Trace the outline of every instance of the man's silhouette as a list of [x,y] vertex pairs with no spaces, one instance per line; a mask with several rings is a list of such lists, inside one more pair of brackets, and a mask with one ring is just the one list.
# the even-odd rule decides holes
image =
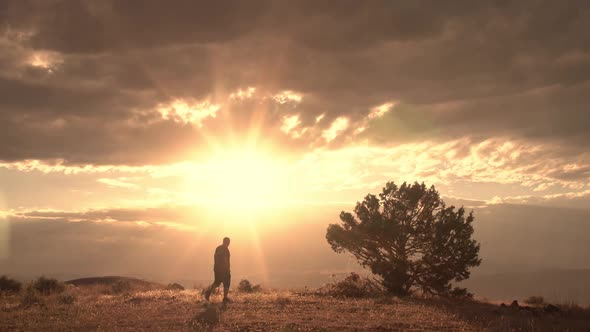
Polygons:
[[224,286],[224,296],[223,301],[225,302],[229,301],[228,297],[227,297],[230,285],[231,280],[230,265],[230,253],[228,248],[230,244],[230,240],[227,236],[223,240],[223,244],[217,247],[215,251],[214,258],[214,273],[215,279],[212,285],[206,290],[205,295],[205,299],[209,302],[210,295],[213,290],[220,286],[222,282]]

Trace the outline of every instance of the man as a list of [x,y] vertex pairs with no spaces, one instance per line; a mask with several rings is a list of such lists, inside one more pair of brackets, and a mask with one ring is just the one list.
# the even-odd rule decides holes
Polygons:
[[212,285],[206,290],[205,294],[205,298],[208,302],[212,291],[218,287],[223,283],[224,289],[224,293],[223,302],[230,302],[227,296],[229,289],[231,280],[230,267],[230,253],[228,248],[230,244],[230,240],[227,236],[223,240],[223,244],[217,247],[215,251],[214,258],[214,273],[215,279]]

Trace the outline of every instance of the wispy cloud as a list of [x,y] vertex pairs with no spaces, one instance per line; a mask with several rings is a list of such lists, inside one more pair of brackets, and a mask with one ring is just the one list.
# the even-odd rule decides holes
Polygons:
[[[434,184],[439,184],[451,189],[464,187],[466,183],[518,187],[519,196],[524,193],[534,196],[561,194],[567,192],[583,192],[588,189],[588,178],[586,166],[590,165],[590,156],[582,155],[575,159],[562,157],[558,146],[541,145],[507,139],[492,139],[481,141],[475,141],[466,138],[442,143],[428,142],[383,146],[364,144],[349,145],[334,149],[319,148],[291,157],[289,162],[282,162],[280,156],[276,156],[277,179],[298,179],[298,196],[308,192],[340,192],[350,190],[361,192],[378,188],[387,181],[423,181]],[[193,191],[178,185],[190,179],[193,188],[201,188],[215,178],[221,177],[219,167],[206,159],[171,164],[134,167],[130,166],[69,166],[63,163],[46,164],[41,161],[33,161],[5,164],[1,167],[27,172],[60,173],[67,175],[80,175],[87,174],[96,177],[96,181],[114,188],[135,189],[154,197],[185,200],[199,196]],[[504,196],[515,196],[515,190],[507,190]],[[494,193],[485,199],[489,199],[498,194]]]
[[111,187],[125,188],[130,189],[136,189],[140,187],[137,184],[129,182],[129,181],[134,179],[132,179],[125,177],[121,177],[117,178],[100,178],[96,180],[99,182],[105,184]]
[[328,143],[332,141],[339,135],[349,127],[349,119],[345,117],[339,117],[333,121],[329,128],[325,130],[322,132],[322,136]]
[[209,117],[215,118],[217,113],[221,106],[207,101],[198,102],[194,103],[190,103],[184,100],[176,100],[168,104],[158,105],[157,111],[161,114],[163,119],[177,121],[187,124],[194,124],[199,127],[202,127],[203,120]]
[[280,91],[282,92],[276,94],[272,97],[276,102],[280,104],[284,104],[290,102],[299,103],[301,102],[303,98],[303,94],[294,91],[288,90],[284,90],[286,91]]

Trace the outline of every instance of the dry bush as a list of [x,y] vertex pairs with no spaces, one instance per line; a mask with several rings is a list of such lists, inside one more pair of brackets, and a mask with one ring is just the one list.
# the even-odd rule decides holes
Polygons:
[[111,289],[112,293],[115,294],[127,293],[131,291],[132,287],[130,282],[126,280],[119,280],[112,284]]
[[384,290],[380,284],[365,277],[362,277],[358,274],[353,272],[342,280],[333,282],[328,284],[321,289],[319,294],[338,297],[359,298],[369,298],[378,297],[384,294]]
[[42,276],[37,279],[33,281],[31,286],[38,291],[41,295],[45,295],[45,296],[49,295],[63,292],[65,289],[65,285],[56,279],[54,278],[47,278]]
[[540,305],[545,304],[544,298],[541,296],[530,296],[530,297],[524,300],[524,303],[531,305]]
[[21,301],[21,305],[25,307],[29,307],[33,305],[38,304],[43,305],[45,302],[38,290],[31,284],[25,288],[25,290],[23,294],[22,293]]
[[288,305],[292,303],[292,301],[288,296],[280,295],[274,299],[274,303],[282,307]]
[[72,304],[76,302],[77,301],[77,297],[75,294],[67,292],[66,292],[59,294],[57,297],[57,302],[61,304]]
[[249,280],[245,279],[244,279],[239,282],[237,289],[239,292],[250,293],[257,292],[261,291],[261,286],[259,285],[252,285],[252,284]]
[[176,290],[180,291],[185,290],[185,287],[177,283],[171,283],[167,285],[165,289],[167,290],[171,290],[176,291]]
[[5,293],[18,293],[21,291],[22,285],[21,283],[4,275],[0,277],[0,294]]

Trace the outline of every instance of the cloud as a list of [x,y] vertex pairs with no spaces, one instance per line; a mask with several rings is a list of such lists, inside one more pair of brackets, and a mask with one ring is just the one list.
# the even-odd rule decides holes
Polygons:
[[97,181],[101,183],[105,184],[111,187],[115,187],[131,189],[136,189],[140,187],[138,185],[133,183],[127,182],[130,179],[123,177],[113,179],[115,178],[99,178]]
[[298,131],[294,129],[302,123],[299,119],[299,115],[292,115],[290,116],[286,116],[283,118],[283,122],[281,127],[280,129],[286,134],[290,134],[294,137],[296,138],[300,136],[306,130]]
[[590,204],[590,189],[575,191],[555,194],[539,195],[525,195],[517,196],[495,197],[487,203],[491,204],[518,204],[522,205],[545,206],[579,209],[587,209]]
[[[434,185],[453,202],[474,206],[487,216],[490,226],[497,220],[502,224],[488,241],[508,240],[504,258],[522,251],[522,239],[565,215],[569,219],[578,212],[536,209],[540,206],[587,207],[590,178],[590,113],[590,9],[585,1],[547,2],[532,0],[514,2],[436,1],[343,1],[338,4],[318,1],[222,0],[209,3],[185,0],[164,3],[155,0],[101,1],[32,1],[0,0],[0,181],[6,200],[0,215],[10,219],[11,251],[17,258],[1,270],[36,272],[75,266],[82,271],[118,272],[143,271],[156,262],[163,270],[175,271],[175,264],[198,262],[200,271],[210,264],[196,255],[177,256],[191,251],[197,233],[222,228],[198,209],[192,184],[208,183],[207,156],[246,145],[265,151],[281,151],[272,157],[289,164],[283,185],[297,193],[292,201],[321,205],[355,202],[366,192],[377,192],[385,181],[422,181]],[[547,243],[572,265],[584,259],[543,234],[523,257],[543,262]],[[122,207],[69,210],[42,210],[45,201],[58,206],[72,197],[94,207],[106,204],[98,199],[76,197],[82,191],[116,200]],[[312,242],[322,246],[325,227],[315,233],[303,231],[294,240],[319,235]],[[529,212],[503,203],[536,205]],[[512,224],[520,235],[508,239],[505,231]],[[516,224],[525,218],[542,220],[541,224]],[[571,241],[582,227],[565,235],[562,241]],[[287,254],[273,258],[279,270]],[[294,241],[292,247],[276,245],[294,252],[302,246]],[[582,240],[569,248],[585,252]],[[176,205],[147,207],[155,201]],[[337,216],[330,211],[321,225]],[[493,250],[504,251],[503,246],[488,246]],[[47,197],[40,203],[33,193]],[[298,216],[295,221],[316,219]]]
[[[350,144],[332,148],[319,148],[296,155],[263,155],[267,172],[272,168],[273,186],[269,190],[289,188],[287,195],[275,193],[272,198],[288,205],[293,202],[338,201],[358,200],[358,195],[381,188],[386,181],[418,181],[436,185],[446,194],[483,200],[491,200],[494,196],[505,197],[528,195],[537,197],[558,194],[583,192],[588,189],[589,177],[586,166],[590,164],[590,155],[582,154],[575,158],[564,159],[560,146],[534,144],[524,140],[510,140],[506,138],[497,138],[480,141],[465,138],[443,142],[430,141],[376,146],[365,143]],[[60,160],[48,165],[42,161],[32,161],[2,164],[0,167],[23,172],[37,172],[44,174],[62,173],[68,175],[86,176],[115,188],[138,188],[136,197],[126,197],[140,201],[158,198],[165,201],[188,202],[209,196],[207,188],[216,188],[221,196],[228,177],[245,177],[243,182],[255,175],[267,177],[272,174],[248,173],[261,171],[253,164],[241,165],[253,156],[241,150],[239,159],[233,161],[224,149],[218,152],[218,156],[225,156],[223,167],[214,159],[208,158],[168,164],[144,166],[92,165],[68,165]],[[313,128],[303,133],[300,139],[305,139],[312,135],[322,138]],[[289,134],[301,133],[305,129],[299,123]],[[10,185],[6,190],[19,190]],[[102,188],[88,188],[87,190],[105,190]]]
[[77,211],[45,210],[35,210],[9,211],[7,214],[7,219],[20,222],[41,220],[48,221],[113,223],[114,222],[130,223],[141,226],[148,225],[186,231],[197,231],[196,226],[204,224],[205,215],[199,213],[194,207],[177,205],[178,206],[144,207],[115,208],[99,209],[92,209]]
[[[572,171],[569,166],[572,160],[562,160],[559,146],[549,146],[533,145],[523,141],[509,141],[502,139],[493,139],[477,142],[466,138],[443,143],[431,142],[404,144],[386,147],[379,147],[360,145],[325,151],[318,151],[307,154],[302,163],[309,166],[308,175],[314,179],[313,184],[324,183],[327,187],[336,188],[347,184],[369,188],[375,183],[382,184],[389,179],[412,181],[416,180],[439,184],[479,183],[515,184],[532,189],[553,186],[562,188],[577,189],[583,188],[589,179],[585,173]],[[584,155],[577,162],[586,165],[590,156]]]
[[0,167],[11,170],[16,170],[22,172],[27,172],[38,171],[46,174],[57,172],[67,174],[81,174],[104,173],[111,171],[118,171],[128,173],[150,173],[155,168],[152,166],[136,166],[114,165],[94,165],[90,164],[82,165],[71,165],[61,158],[56,160],[25,160],[17,162],[8,162],[0,163]]
[[343,117],[339,117],[333,121],[330,127],[322,132],[322,136],[328,143],[332,141],[339,135],[348,128],[349,124],[349,120],[347,118]]
[[230,99],[244,99],[251,98],[255,95],[256,91],[256,87],[247,87],[249,88],[243,90],[240,88],[235,92],[231,93],[229,96]]
[[212,104],[208,101],[199,102],[192,104],[190,104],[182,100],[176,100],[167,105],[159,105],[158,110],[164,120],[171,120],[188,124],[195,124],[199,127],[202,127],[202,121],[209,117],[215,118],[216,114],[220,107],[219,105]]
[[378,106],[374,107],[368,115],[368,119],[373,119],[380,118],[382,117],[394,107],[394,103],[389,102]]
[[[309,1],[255,1],[251,2],[225,1],[208,5],[185,0],[164,6],[157,1],[125,2],[50,1],[4,1],[0,16],[0,160],[10,164],[39,160],[48,165],[54,159],[68,165],[143,165],[182,162],[201,148],[228,143],[237,137],[255,137],[260,144],[276,144],[301,156],[315,148],[339,149],[366,141],[374,147],[430,142],[441,143],[468,138],[474,145],[498,138],[537,146],[564,146],[551,156],[564,165],[582,159],[590,141],[587,111],[590,73],[590,14],[583,1],[547,5],[533,1],[497,3],[463,2],[451,4],[434,1],[392,3],[380,1],[346,2],[336,6]],[[576,171],[555,170],[557,176],[583,178],[585,163]],[[297,115],[299,123],[286,133],[285,121]],[[145,30],[156,22],[157,29]]]
[[[157,1],[131,1],[123,3],[116,1],[109,1],[98,4],[90,1],[79,2],[66,0],[46,4],[34,1],[8,1],[4,6],[7,13],[1,19],[10,26],[20,29],[34,31],[29,41],[33,47],[48,49],[68,53],[80,53],[103,52],[123,49],[173,45],[178,43],[205,42],[229,40],[249,30],[252,25],[262,14],[261,7],[266,1],[253,1],[247,5],[237,1],[224,1],[214,4],[199,4],[189,1],[177,1],[174,6],[163,6]],[[150,25],[157,21],[159,28],[145,34],[145,27]]]
[[27,62],[30,66],[43,69],[50,73],[56,70],[58,66],[62,63],[63,60],[58,53],[52,52],[40,51],[36,51],[38,52],[33,52]]
[[298,103],[302,101],[302,95],[295,92],[293,91],[287,90],[279,93],[273,96],[273,99],[280,104],[283,104],[289,102],[293,102]]

